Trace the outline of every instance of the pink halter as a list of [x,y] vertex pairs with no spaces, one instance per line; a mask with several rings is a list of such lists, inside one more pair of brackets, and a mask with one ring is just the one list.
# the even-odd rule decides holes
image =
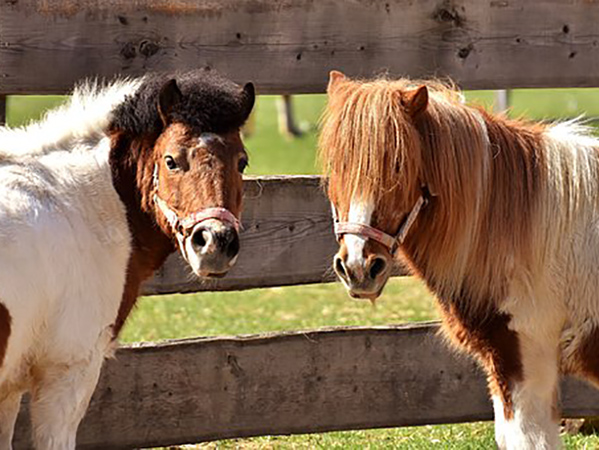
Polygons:
[[218,219],[233,226],[238,233],[240,229],[240,224],[235,215],[225,208],[219,207],[213,207],[204,209],[193,213],[182,219],[163,201],[156,193],[153,199],[175,232],[187,235],[197,224],[210,219]]
[[331,203],[334,222],[334,229],[338,242],[343,234],[352,234],[372,239],[387,247],[393,256],[399,247],[404,241],[408,232],[412,226],[421,210],[428,202],[428,191],[424,188],[424,192],[418,199],[406,219],[400,227],[396,235],[392,236],[367,224],[351,222],[340,222],[335,209]]

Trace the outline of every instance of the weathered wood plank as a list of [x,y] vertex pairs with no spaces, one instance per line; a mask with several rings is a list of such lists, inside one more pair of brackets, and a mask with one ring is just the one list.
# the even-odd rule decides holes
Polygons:
[[[264,287],[326,282],[335,280],[332,268],[332,258],[337,249],[337,244],[334,238],[330,207],[320,183],[320,176],[283,176],[279,177],[263,177],[245,180],[244,189],[244,211],[242,216],[241,249],[237,263],[224,279],[201,281],[189,275],[190,271],[178,253],[171,256],[154,278],[144,286],[143,291],[147,295],[168,293],[225,290],[237,290]],[[396,275],[407,274],[405,270],[397,269]]]
[[[81,449],[115,449],[180,444],[225,438],[272,434],[289,434],[338,430],[460,422],[492,419],[492,413],[483,376],[475,364],[449,350],[436,335],[438,329],[436,323],[393,327],[334,329],[243,337],[199,339],[119,349],[115,360],[107,361],[87,415],[79,431],[78,440]],[[567,416],[599,415],[599,392],[578,381],[568,380],[563,384],[562,399]],[[27,448],[28,422],[23,410],[16,431],[16,448]]]
[[260,93],[311,93],[324,91],[328,70],[336,68],[355,76],[368,76],[385,71],[393,75],[426,76],[451,76],[466,88],[599,86],[599,3],[580,0],[496,0],[482,2],[478,0],[388,0],[384,2],[344,0],[221,0],[217,2],[205,0],[113,0],[108,2],[59,0],[21,0],[0,2],[0,93],[61,93],[69,90],[75,81],[88,76],[140,75],[150,70],[213,68],[240,82],[254,80]]

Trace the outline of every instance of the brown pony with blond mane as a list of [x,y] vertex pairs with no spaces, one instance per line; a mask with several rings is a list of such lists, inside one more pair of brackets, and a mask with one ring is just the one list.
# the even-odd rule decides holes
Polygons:
[[486,370],[495,413],[496,442],[501,449],[545,449],[559,447],[557,398],[559,373],[573,373],[599,384],[599,302],[595,293],[599,280],[599,141],[575,121],[548,125],[507,119],[464,104],[461,94],[451,87],[432,81],[390,80],[353,81],[334,71],[328,85],[329,103],[323,120],[319,152],[328,180],[328,192],[333,209],[340,248],[334,260],[334,269],[352,297],[373,299],[380,295],[389,276],[397,250],[436,295],[443,317],[445,334],[459,347],[474,355]]

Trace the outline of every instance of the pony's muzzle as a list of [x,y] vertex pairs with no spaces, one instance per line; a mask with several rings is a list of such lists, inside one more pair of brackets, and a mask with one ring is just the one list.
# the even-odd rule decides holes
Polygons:
[[210,219],[197,224],[192,231],[187,239],[186,248],[189,263],[196,274],[203,277],[210,276],[224,276],[235,263],[240,247],[239,236],[234,226],[217,219]]
[[389,265],[384,257],[377,255],[372,255],[360,262],[347,263],[347,254],[343,252],[339,252],[334,258],[334,269],[337,275],[345,286],[352,297],[357,298],[362,298],[373,299],[379,296],[389,276]]

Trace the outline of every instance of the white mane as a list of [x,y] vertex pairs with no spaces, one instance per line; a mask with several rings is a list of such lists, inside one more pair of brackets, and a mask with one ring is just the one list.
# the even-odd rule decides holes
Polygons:
[[0,156],[8,157],[31,156],[49,153],[55,149],[63,149],[71,143],[83,141],[98,141],[103,137],[109,122],[110,112],[128,96],[134,94],[142,82],[143,78],[133,80],[118,80],[107,86],[103,86],[96,81],[86,82],[76,87],[71,97],[65,104],[50,111],[41,120],[19,128],[0,127]]

